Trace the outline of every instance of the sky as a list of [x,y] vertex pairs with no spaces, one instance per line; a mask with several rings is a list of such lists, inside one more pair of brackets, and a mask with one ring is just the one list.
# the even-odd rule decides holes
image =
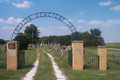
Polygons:
[[[101,37],[103,37],[105,42],[106,43],[110,43],[114,42],[116,43],[120,42],[120,0],[0,0],[0,39],[9,40],[11,39],[12,34],[14,30],[21,21],[28,16],[35,13],[40,12],[51,12],[62,15],[64,17],[68,19],[74,26],[78,32],[83,32],[88,31],[89,33],[90,29],[92,29],[97,28],[101,30]],[[41,33],[39,37],[54,35],[60,36],[61,35],[69,35],[72,33],[68,27],[63,23],[60,21],[53,18],[45,17],[41,18],[38,18],[31,21],[24,26],[20,31],[20,32],[24,33],[25,28],[31,24],[33,24],[36,26],[37,26]]]

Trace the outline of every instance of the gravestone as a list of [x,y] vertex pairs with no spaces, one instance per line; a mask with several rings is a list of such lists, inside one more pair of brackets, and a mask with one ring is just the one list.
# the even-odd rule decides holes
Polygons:
[[116,56],[114,52],[113,57],[113,61],[117,61],[117,54]]

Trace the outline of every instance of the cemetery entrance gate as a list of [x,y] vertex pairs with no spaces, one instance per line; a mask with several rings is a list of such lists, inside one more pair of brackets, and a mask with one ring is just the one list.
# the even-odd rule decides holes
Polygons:
[[88,52],[90,51],[84,50],[84,69],[89,68],[94,68],[99,69],[99,57],[97,53],[95,53],[97,54],[93,53]]
[[107,51],[106,46],[98,46],[98,48],[97,52],[89,53],[91,52],[91,48],[90,51],[88,48],[87,50],[89,51],[84,50],[83,47],[83,42],[85,41],[79,41],[76,40],[72,41],[72,51],[69,51],[68,54],[68,63],[72,68],[74,70],[82,70],[88,68],[97,68],[98,69],[99,67],[99,70],[103,70],[106,71],[107,69]]

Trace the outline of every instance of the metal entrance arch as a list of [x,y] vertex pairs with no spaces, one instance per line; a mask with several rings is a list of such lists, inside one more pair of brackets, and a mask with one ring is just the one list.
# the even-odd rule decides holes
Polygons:
[[32,20],[36,19],[37,18],[47,17],[56,19],[62,22],[70,29],[72,33],[77,32],[77,31],[73,24],[66,18],[58,14],[51,12],[37,12],[39,13],[35,13],[27,17],[20,22],[17,26],[13,32],[12,37],[11,35],[11,40],[12,40],[14,36],[18,35],[19,31],[21,30],[23,26]]

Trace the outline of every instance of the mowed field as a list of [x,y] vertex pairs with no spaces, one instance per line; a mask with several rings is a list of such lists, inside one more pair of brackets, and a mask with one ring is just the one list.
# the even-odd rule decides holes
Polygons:
[[120,50],[120,43],[108,43],[104,45],[108,48],[119,48]]
[[[47,51],[49,53],[54,57],[54,61],[56,62],[60,69],[65,75],[67,78],[67,80],[120,80],[120,65],[119,61],[120,50],[107,50],[107,56],[110,56],[108,57],[107,58],[107,71],[100,71],[99,69],[93,68],[85,68],[84,70],[80,71],[73,70],[69,65],[68,62],[68,54],[66,51],[66,55],[63,57],[61,57],[61,52],[56,52],[55,48],[51,47],[42,47],[39,49],[40,55],[40,57],[39,62],[40,60],[39,66],[38,66],[36,75],[34,76],[34,80],[56,80],[56,78],[54,74],[54,71],[52,67],[52,64],[49,58],[46,53],[43,52],[43,50]],[[20,69],[19,69],[16,71],[10,71],[6,70],[6,53],[1,53],[0,56],[0,61],[2,61],[2,63],[0,63],[0,80],[21,80],[21,77],[24,77],[26,73],[30,71],[33,67],[33,63],[34,63],[37,57],[37,53],[36,49],[28,48],[29,49],[25,51],[25,66]],[[97,54],[97,49],[84,48],[84,50],[85,50],[91,53]],[[118,57],[117,61],[113,61],[112,58],[113,53],[115,53]]]

